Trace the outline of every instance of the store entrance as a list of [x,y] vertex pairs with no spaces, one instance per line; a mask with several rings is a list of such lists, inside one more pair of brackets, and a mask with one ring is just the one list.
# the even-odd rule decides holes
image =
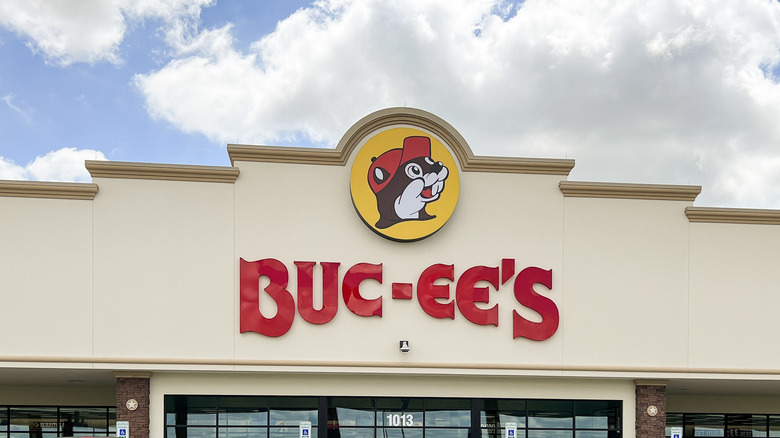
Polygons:
[[571,438],[585,436],[589,438],[617,438],[621,436],[622,420],[622,402],[613,400],[549,400],[527,399],[393,397],[323,397],[237,396],[200,396],[166,395],[165,400],[166,419],[165,438],[247,438],[252,437],[275,438],[299,438],[299,429],[302,424],[310,425],[312,438],[468,438],[472,437],[503,438],[510,428],[518,438]]

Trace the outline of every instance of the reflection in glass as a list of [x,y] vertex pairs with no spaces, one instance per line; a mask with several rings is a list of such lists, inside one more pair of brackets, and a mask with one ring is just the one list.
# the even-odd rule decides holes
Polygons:
[[465,428],[436,428],[432,429],[425,429],[425,438],[468,438],[469,434],[469,429]]
[[573,430],[537,430],[529,429],[528,432],[528,438],[572,438]]
[[219,438],[267,438],[267,429],[263,427],[264,428],[236,427],[219,427]]
[[521,400],[484,399],[482,408],[480,415],[481,428],[499,429],[503,429],[509,421],[516,423],[518,428],[526,428],[526,402]]
[[470,401],[466,399],[427,399],[425,402],[425,427],[470,427],[471,421]]
[[374,426],[374,404],[372,398],[361,398],[335,397],[329,399],[328,410],[328,427],[337,427]]
[[381,428],[377,430],[377,438],[423,438],[423,428]]
[[[269,438],[299,438],[299,429],[297,423],[295,427],[272,427],[268,428],[268,434]],[[317,438],[318,434],[316,428],[312,427],[311,432],[312,438]]]
[[10,424],[12,432],[25,432],[29,433],[29,438],[43,438],[43,434],[48,432],[56,435],[58,431],[57,407],[37,407],[35,408],[10,408]]
[[176,427],[175,435],[171,435],[170,429],[174,429],[169,427],[168,438],[180,437],[185,438],[216,438],[217,434],[217,429],[214,427]]
[[[318,400],[313,397],[274,397],[273,404],[270,409],[270,419],[269,424],[273,426],[280,426],[285,425],[297,427],[301,421],[310,421],[313,428],[317,426]],[[298,432],[296,428],[296,438]]]
[[60,408],[60,414],[61,436],[67,437],[74,436],[89,436],[102,435],[104,436],[108,434],[108,426],[107,409],[103,408]]
[[769,437],[780,437],[780,416],[769,415]]
[[376,423],[378,427],[384,426],[389,427],[402,427],[411,423],[415,427],[422,426],[423,416],[423,399],[405,398],[390,399],[379,398],[375,400],[377,410],[376,417]]
[[621,409],[620,402],[614,401],[601,401],[595,400],[593,401],[575,401],[575,424],[577,429],[616,429],[620,423],[620,411]]
[[728,414],[726,418],[727,429],[726,436],[731,437],[742,437],[763,438],[767,437],[767,417],[763,415],[735,414]]
[[619,434],[614,431],[607,431],[585,430],[575,430],[575,438],[619,438]]
[[375,438],[375,428],[371,427],[369,428],[348,428],[328,429],[328,438]]
[[216,397],[187,396],[166,396],[165,400],[166,420],[169,425],[178,425],[182,426],[186,425],[195,426],[216,425],[217,417],[217,401]]
[[529,400],[527,404],[528,416],[528,428],[573,428],[572,401],[564,400]]
[[684,435],[687,437],[723,437],[725,428],[725,416],[716,414],[687,414],[685,420],[685,424]]
[[683,414],[667,413],[666,418],[665,437],[671,437],[671,427],[683,427]]
[[263,426],[268,424],[268,417],[269,415],[267,405],[263,399],[258,400],[256,397],[221,397],[219,401],[219,405],[218,424],[232,426]]

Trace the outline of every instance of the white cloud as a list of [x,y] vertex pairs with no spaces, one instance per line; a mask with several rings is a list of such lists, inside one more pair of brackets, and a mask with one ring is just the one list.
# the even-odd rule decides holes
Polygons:
[[0,25],[28,38],[30,47],[34,50],[40,52],[51,62],[62,65],[68,65],[75,62],[108,62],[116,64],[122,61],[117,50],[126,33],[128,20],[161,19],[168,23],[168,28],[181,27],[198,20],[201,7],[211,4],[214,0],[12,0],[3,0],[0,4]]
[[106,160],[105,155],[100,151],[85,149],[65,148],[50,152],[45,155],[36,157],[33,161],[24,166],[19,165],[0,156],[0,179],[13,180],[29,180],[75,182],[91,182],[91,177],[84,165],[85,160]]
[[281,21],[274,32],[255,42],[247,54],[234,49],[230,27],[211,29],[178,42],[181,56],[159,70],[135,77],[151,116],[167,121],[187,133],[201,133],[218,143],[295,144],[304,141],[333,146],[352,123],[373,110],[390,106],[414,106],[438,114],[459,129],[477,154],[576,158],[572,179],[705,185],[697,204],[780,207],[780,193],[767,197],[761,186],[776,180],[778,167],[755,165],[780,156],[780,85],[766,72],[780,63],[780,3],[764,1],[675,0],[606,2],[595,0],[575,2],[529,0],[516,8],[499,1],[437,0],[422,2],[415,0],[321,0]]

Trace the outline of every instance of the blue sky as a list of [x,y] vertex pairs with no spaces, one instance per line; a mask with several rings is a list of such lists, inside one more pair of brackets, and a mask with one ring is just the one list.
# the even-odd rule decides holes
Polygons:
[[0,179],[89,181],[83,159],[214,165],[230,165],[224,146],[233,143],[330,147],[360,117],[381,108],[408,105],[435,113],[459,129],[477,155],[572,158],[577,162],[570,180],[703,185],[696,205],[780,209],[780,3],[774,0],[674,0],[603,2],[598,1],[530,0],[520,3],[497,0],[323,0],[316,2],[276,0],[249,1],[199,0],[3,0],[0,11]]
[[[92,63],[75,63],[63,67],[48,62],[43,54],[30,49],[30,39],[0,26],[0,58],[9,62],[0,62],[0,92],[4,105],[0,106],[0,130],[3,134],[0,155],[22,165],[53,150],[65,147],[103,151],[110,160],[191,164],[230,165],[225,149],[201,135],[184,133],[165,122],[151,119],[146,111],[143,97],[137,91],[132,83],[134,74],[152,71],[169,60],[158,52],[166,51],[166,44],[160,37],[158,28],[164,25],[161,19],[132,23],[119,48],[123,62],[117,65],[105,62]],[[203,9],[201,16],[203,28],[219,27],[231,22],[238,49],[247,49],[250,43],[273,31],[278,21],[311,2],[291,0],[238,1],[230,0]]]

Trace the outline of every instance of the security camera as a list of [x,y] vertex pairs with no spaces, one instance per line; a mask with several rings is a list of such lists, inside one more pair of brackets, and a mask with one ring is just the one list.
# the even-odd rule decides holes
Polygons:
[[410,351],[410,348],[409,341],[402,340],[399,344],[400,351],[405,353]]

